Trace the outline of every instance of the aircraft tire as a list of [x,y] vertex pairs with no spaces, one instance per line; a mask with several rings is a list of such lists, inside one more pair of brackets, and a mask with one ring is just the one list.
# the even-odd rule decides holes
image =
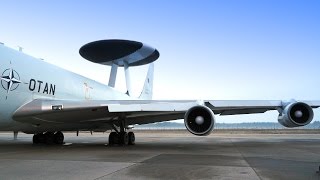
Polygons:
[[38,139],[39,144],[44,144],[46,142],[46,138],[45,134],[41,133],[39,133],[38,135],[37,133]]
[[116,132],[111,132],[109,135],[109,145],[113,145],[116,144],[116,136],[117,136]]
[[128,135],[128,145],[134,145],[135,143],[135,134],[133,132],[129,132]]
[[39,144],[40,143],[39,134],[34,134],[33,137],[33,144]]
[[54,133],[52,132],[47,132],[44,134],[45,138],[45,144],[48,144],[49,145],[54,143]]
[[59,131],[55,133],[54,136],[54,143],[60,145],[62,145],[64,142],[64,136],[62,132],[60,131]]
[[120,138],[119,145],[128,145],[129,138],[128,137],[128,133],[127,132],[123,132],[121,133],[120,134]]

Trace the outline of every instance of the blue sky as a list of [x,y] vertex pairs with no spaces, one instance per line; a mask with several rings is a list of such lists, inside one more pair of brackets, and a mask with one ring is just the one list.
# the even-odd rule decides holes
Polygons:
[[[12,0],[0,2],[0,41],[14,48],[23,47],[25,52],[33,56],[46,59],[46,61],[104,83],[108,82],[109,67],[93,64],[82,59],[77,51],[81,46],[91,41],[114,38],[141,41],[157,48],[160,52],[160,58],[155,65],[155,87],[154,95],[155,99],[279,99],[288,100],[292,98],[301,99],[320,99],[320,1],[270,0],[242,0],[174,1],[105,1],[101,0],[87,1],[23,1]],[[217,117],[218,122],[255,121],[276,121],[276,112],[263,114],[237,117]],[[142,87],[147,67],[132,69],[134,92],[138,94]],[[123,80],[123,74],[120,70],[116,88],[125,92],[125,84]],[[320,115],[317,109],[316,116]]]

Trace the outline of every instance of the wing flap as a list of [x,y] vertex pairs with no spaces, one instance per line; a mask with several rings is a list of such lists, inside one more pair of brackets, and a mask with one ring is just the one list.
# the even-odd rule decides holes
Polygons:
[[208,106],[212,108],[213,109],[223,109],[240,108],[244,109],[245,108],[270,108],[281,107],[282,105],[282,101],[276,100],[235,100],[210,100],[208,101],[207,102]]
[[225,110],[218,114],[223,115],[231,115],[246,114],[261,113],[263,113],[269,110],[267,109],[236,109],[232,110]]
[[196,101],[192,102],[182,102],[184,103],[178,102],[178,103],[171,101],[173,102],[167,102],[155,101],[148,104],[112,104],[108,105],[109,112],[169,112],[174,111],[172,112],[179,111],[185,111],[190,108],[197,105]]

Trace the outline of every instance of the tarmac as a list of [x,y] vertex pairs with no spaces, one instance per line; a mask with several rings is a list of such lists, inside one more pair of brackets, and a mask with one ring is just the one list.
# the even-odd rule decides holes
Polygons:
[[186,132],[140,132],[136,133],[136,146],[107,146],[108,133],[96,133],[92,134],[80,132],[79,138],[75,133],[65,133],[65,144],[61,146],[55,145],[31,145],[32,135],[20,133],[17,140],[13,140],[13,133],[0,133],[0,179],[85,179],[179,179],[183,180],[188,179],[269,179],[320,179],[318,172],[320,163],[320,134],[219,134],[213,133],[209,136],[201,137],[194,136]]

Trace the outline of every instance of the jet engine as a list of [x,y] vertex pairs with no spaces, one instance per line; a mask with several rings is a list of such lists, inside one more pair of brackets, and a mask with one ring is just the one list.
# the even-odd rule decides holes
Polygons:
[[279,114],[278,121],[281,124],[286,127],[295,127],[304,126],[308,124],[312,121],[314,114],[312,109],[308,104],[300,102],[295,102],[286,106],[281,114]]
[[202,106],[198,105],[200,106],[195,106],[189,109],[186,113],[184,118],[184,122],[186,127],[188,131],[195,135],[202,136],[210,134],[214,126],[215,121],[213,112],[212,111],[212,110],[205,106]]

